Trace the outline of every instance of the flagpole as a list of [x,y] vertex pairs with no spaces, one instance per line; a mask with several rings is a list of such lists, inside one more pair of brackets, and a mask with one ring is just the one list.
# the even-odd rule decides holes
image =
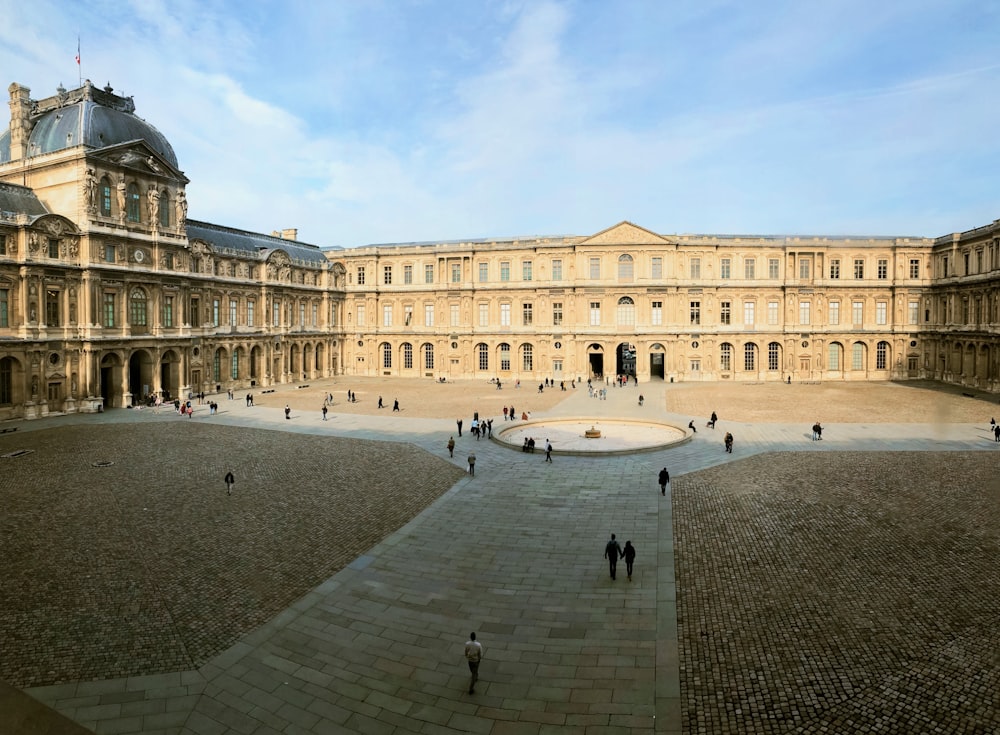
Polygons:
[[76,57],[76,61],[78,66],[78,78],[79,80],[78,87],[82,87],[82,67],[80,49],[80,36],[78,32],[78,49]]

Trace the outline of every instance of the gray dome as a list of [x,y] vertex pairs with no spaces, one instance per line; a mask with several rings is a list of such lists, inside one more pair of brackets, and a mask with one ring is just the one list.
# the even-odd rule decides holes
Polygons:
[[[178,164],[174,150],[165,137],[153,126],[133,113],[134,105],[130,98],[123,98],[105,91],[98,90],[89,84],[60,98],[50,98],[37,103],[41,113],[32,115],[32,128],[28,142],[28,158],[80,145],[98,149],[138,140],[143,140],[177,170]],[[0,164],[10,162],[10,129],[0,134]]]

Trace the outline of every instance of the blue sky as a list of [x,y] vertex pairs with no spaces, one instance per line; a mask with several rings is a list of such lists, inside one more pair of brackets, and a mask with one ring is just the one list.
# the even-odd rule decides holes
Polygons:
[[189,179],[190,217],[257,232],[297,226],[300,239],[323,246],[535,235],[592,234],[625,219],[663,234],[710,233],[937,236],[984,225],[1000,217],[1000,0],[754,0],[538,0],[533,2],[476,0],[162,0],[108,1],[0,0],[0,81],[24,83],[37,99],[77,84],[76,46],[80,34],[83,77],[135,97],[137,113],[168,136]]

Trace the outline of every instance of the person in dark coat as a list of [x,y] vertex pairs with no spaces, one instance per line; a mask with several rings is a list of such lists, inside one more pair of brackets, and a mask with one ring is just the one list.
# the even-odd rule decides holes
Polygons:
[[608,559],[610,574],[612,580],[616,579],[616,572],[617,560],[623,553],[621,546],[616,540],[615,534],[611,534],[611,538],[606,545],[604,556]]
[[661,494],[665,496],[665,491],[667,483],[669,483],[670,479],[669,472],[665,466],[658,474],[658,481],[661,488]]
[[628,581],[632,581],[633,565],[636,554],[636,548],[632,545],[630,540],[627,540],[623,552],[624,560],[625,558]]

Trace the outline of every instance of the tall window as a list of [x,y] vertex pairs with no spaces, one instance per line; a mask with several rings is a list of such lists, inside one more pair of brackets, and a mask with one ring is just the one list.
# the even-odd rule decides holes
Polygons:
[[413,351],[411,343],[405,343],[402,345],[403,361],[403,369],[413,369]]
[[912,279],[916,279],[920,277],[920,263],[919,259],[909,259],[909,277]]
[[500,325],[503,327],[509,327],[511,324],[511,304],[507,303],[502,303],[500,306]]
[[840,279],[840,275],[841,261],[838,259],[832,259],[830,262],[830,279],[835,280]]
[[755,302],[749,301],[744,302],[744,326],[753,326],[755,323]]
[[552,262],[552,280],[562,280],[563,276],[562,267],[562,259],[553,259]]
[[841,369],[842,347],[839,343],[830,343],[828,350],[828,369],[832,371],[838,371]]
[[7,357],[0,359],[0,404],[5,405],[11,404],[13,399],[13,393],[12,389],[13,383],[13,369],[12,371],[13,358]]
[[857,342],[852,345],[852,370],[862,370],[864,367],[864,344]]
[[617,306],[618,312],[617,316],[618,325],[631,327],[635,325],[635,307],[633,299],[626,296],[619,299]]
[[[272,304],[272,326],[277,327],[280,325],[280,301],[276,300]],[[358,306],[358,324],[359,326],[363,324],[362,315],[363,317],[363,306]]]
[[356,308],[357,316],[357,323],[359,327],[367,325],[366,312],[366,308],[364,304],[358,304]]
[[852,301],[852,324],[856,326],[862,325],[864,321],[864,305],[863,301]]
[[435,366],[434,347],[432,343],[426,343],[423,345],[424,365],[425,370],[433,370]]
[[48,256],[51,258],[59,258],[59,240],[56,238],[48,238]]
[[779,370],[780,364],[780,345],[776,342],[771,342],[768,346],[768,371],[775,371]]
[[854,279],[864,279],[864,259],[854,259],[853,263],[854,267]]
[[318,326],[318,317],[319,305],[313,302],[311,310],[311,326],[315,328]]
[[171,224],[171,206],[169,192],[165,189],[160,192],[159,209],[159,223],[161,227],[169,227]]
[[599,257],[589,257],[589,276],[591,280],[599,280],[601,276],[600,259]]
[[424,322],[425,326],[434,326],[434,308],[433,304],[426,304],[424,309],[425,313]]
[[663,301],[653,301],[651,304],[651,321],[653,326],[660,326],[663,322],[663,318],[662,314],[663,310]]
[[238,317],[237,318],[238,302],[236,299],[231,299],[229,305],[229,324],[232,326],[236,326]]
[[357,266],[357,285],[364,285],[366,277],[365,268],[364,266]]
[[888,361],[889,347],[888,343],[884,341],[880,341],[876,347],[876,369],[881,370],[886,370],[888,366]]
[[731,258],[722,258],[720,262],[720,279],[731,279]]
[[732,368],[732,345],[724,342],[720,347],[720,368],[722,371],[729,372]]
[[807,280],[810,278],[811,266],[810,260],[807,258],[799,258],[799,280]]
[[460,304],[449,304],[450,326],[455,327],[460,326]]
[[522,322],[524,326],[528,326],[532,325],[533,321],[533,305],[530,303],[522,303]]
[[115,327],[116,303],[116,298],[115,293],[103,293],[102,310],[102,324],[106,327]]
[[434,282],[434,266],[429,264],[424,267],[424,279],[425,284],[430,284]]
[[461,283],[461,264],[457,263],[452,263],[450,268],[451,276],[451,283]]
[[388,327],[392,325],[393,308],[391,304],[383,304],[383,326]]
[[828,325],[840,325],[840,301],[831,301],[828,305]]
[[231,379],[236,380],[239,378],[239,357],[240,359],[239,348],[233,351],[231,359],[231,366],[230,375]]
[[731,325],[731,301],[722,301],[720,304],[720,323],[724,325]]
[[255,326],[255,299],[248,299],[247,304],[247,326],[251,327]]
[[768,278],[774,280],[779,278],[780,272],[780,260],[776,258],[772,258],[768,260]]
[[884,280],[888,278],[888,259],[878,259],[877,264],[877,279]]
[[689,262],[690,272],[690,279],[701,279],[701,261],[700,257],[692,257]]
[[919,301],[910,301],[908,304],[908,324],[915,325],[919,323]]
[[403,267],[404,285],[409,285],[413,283],[413,265],[404,265]]
[[529,261],[522,261],[522,281],[532,281],[533,271],[532,261],[528,260]]
[[752,371],[756,370],[756,354],[757,346],[753,343],[747,343],[744,347],[744,370],[748,371]]
[[127,194],[127,219],[132,222],[140,222],[140,200],[139,191],[137,185],[133,183],[128,185]]
[[392,346],[388,343],[382,343],[382,366],[384,369],[388,369],[392,368]]
[[810,317],[811,303],[804,301],[799,303],[799,325],[810,325]]
[[746,258],[744,261],[744,279],[751,280],[756,278],[755,269],[756,262],[754,258]]
[[530,344],[526,344],[522,346],[522,369],[525,371],[533,371],[533,346]]
[[700,301],[691,301],[689,303],[690,325],[700,325],[701,310],[700,309]]
[[660,256],[653,256],[651,259],[651,278],[655,280],[663,278],[663,258]]
[[212,377],[213,381],[220,381],[221,379],[222,350],[221,348],[214,351],[212,361]]
[[212,306],[212,325],[218,327],[220,324],[220,299],[213,299]]
[[887,325],[887,313],[888,303],[884,301],[876,301],[876,324],[881,325]]
[[553,325],[558,326],[562,325],[563,321],[563,306],[562,302],[553,302],[552,306],[553,310]]
[[510,345],[506,343],[499,344],[500,366],[500,371],[510,371]]
[[479,370],[484,371],[489,370],[489,350],[488,345],[481,343],[477,346]]
[[413,307],[411,304],[403,305],[404,313],[404,326],[412,326],[413,320]]
[[768,325],[779,325],[780,309],[780,302],[776,301],[769,301],[767,305],[767,321]]
[[479,262],[478,265],[478,278],[479,282],[483,283],[488,281],[488,262]]
[[510,263],[507,261],[502,261],[500,264],[500,279],[502,282],[506,282],[510,280]]
[[112,212],[112,194],[111,196],[112,188],[109,179],[105,177],[101,179],[99,191],[100,193],[100,214],[103,216],[110,216]]
[[191,298],[189,303],[190,307],[190,324],[194,326],[198,326],[201,324],[199,310],[199,298]]
[[601,323],[601,306],[600,302],[590,302],[589,306],[590,326],[599,326]]
[[145,291],[139,288],[134,288],[130,295],[130,324],[134,326],[147,326],[147,297]]
[[618,260],[618,280],[622,282],[632,282],[634,279],[634,262],[632,256],[628,254],[622,254]]
[[45,307],[46,325],[51,326],[61,326],[60,296],[60,291],[47,288],[46,293]]

